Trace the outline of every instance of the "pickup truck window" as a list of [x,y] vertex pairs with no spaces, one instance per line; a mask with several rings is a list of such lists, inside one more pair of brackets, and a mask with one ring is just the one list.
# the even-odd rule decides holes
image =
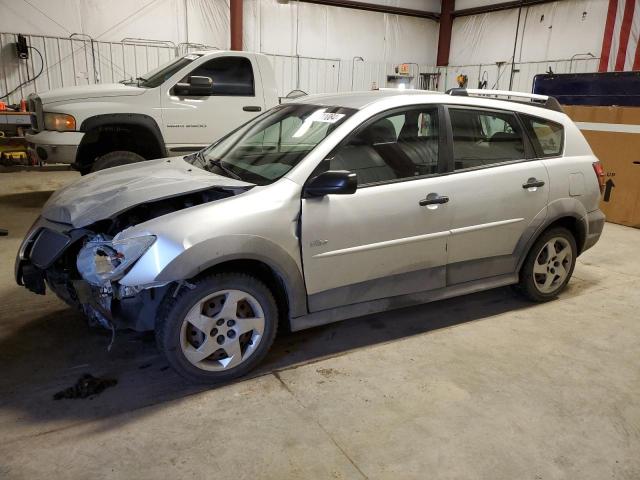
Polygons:
[[254,119],[195,156],[192,161],[194,165],[221,175],[237,177],[245,181],[261,185],[269,184],[279,179],[295,166],[339,125],[356,111],[354,109],[303,104],[290,104],[277,107]]
[[158,87],[177,72],[193,61],[201,56],[197,54],[189,54],[171,61],[145,74],[138,78],[139,82],[139,86],[147,88],[153,88]]
[[[251,62],[248,58],[244,57],[223,56],[212,59],[199,66],[192,71],[188,76],[200,76],[209,77],[212,81],[212,85],[211,96],[254,96],[254,76]],[[187,77],[182,81],[187,81]]]

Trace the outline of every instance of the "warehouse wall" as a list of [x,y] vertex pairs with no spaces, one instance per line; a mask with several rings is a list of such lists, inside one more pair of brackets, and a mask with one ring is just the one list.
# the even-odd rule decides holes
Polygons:
[[[454,19],[449,68],[434,67],[439,23],[425,19],[295,2],[280,3],[276,0],[244,0],[244,44],[246,49],[267,53],[274,66],[281,96],[298,87],[310,93],[371,88],[372,83],[385,87],[386,77],[397,63],[413,63],[411,72],[440,72],[439,90],[456,86],[455,77],[461,73],[469,76],[469,86],[477,86],[478,81],[485,79],[489,88],[508,88],[517,18],[516,9]],[[0,32],[32,33],[28,40],[45,55],[45,73],[33,84],[27,85],[10,98],[13,103],[31,92],[71,85],[114,81],[143,74],[177,53],[199,44],[221,48],[229,48],[229,0],[0,0]],[[564,0],[523,9],[516,53],[514,89],[530,91],[533,76],[551,69],[558,73],[572,71],[596,71],[598,62],[585,55],[569,60],[574,54],[589,53],[599,57],[608,0]],[[0,35],[0,59],[5,67],[0,70],[0,96],[39,69],[39,59],[33,56],[28,62],[16,61],[11,44],[16,36]],[[378,3],[416,9],[439,10],[439,0],[373,0]],[[135,45],[120,42],[126,37],[151,39],[164,42]],[[456,0],[458,10],[487,3],[479,0]],[[73,33],[83,34],[70,39]],[[495,62],[506,62],[502,67]]]
[[[29,41],[45,53],[45,72],[37,82],[22,89],[10,98],[15,102],[30,92],[70,85],[112,81],[143,74],[167,56],[165,47],[175,47],[180,53],[188,48],[186,44],[229,49],[229,0],[148,0],[141,2],[123,0],[0,0],[0,32],[6,33],[0,40],[1,55],[5,68],[0,70],[0,95],[39,69],[39,58],[21,63],[14,58],[11,43],[16,40],[12,33],[30,33]],[[387,73],[391,73],[395,63],[414,62],[414,73],[434,65],[439,24],[432,20],[296,2],[280,3],[276,0],[244,0],[244,49],[268,53],[276,70],[277,79],[282,96],[297,87],[309,92],[339,91],[368,88],[374,83],[384,87]],[[439,0],[375,0],[379,3],[407,8],[439,10]],[[126,38],[162,40],[137,47],[118,44]],[[73,42],[67,39],[77,33]]]

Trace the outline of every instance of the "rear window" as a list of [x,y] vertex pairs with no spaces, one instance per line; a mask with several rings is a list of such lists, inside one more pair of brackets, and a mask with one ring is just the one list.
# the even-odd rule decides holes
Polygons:
[[524,116],[523,120],[533,142],[538,157],[553,157],[562,155],[564,134],[563,126],[557,123],[548,120],[532,117]]

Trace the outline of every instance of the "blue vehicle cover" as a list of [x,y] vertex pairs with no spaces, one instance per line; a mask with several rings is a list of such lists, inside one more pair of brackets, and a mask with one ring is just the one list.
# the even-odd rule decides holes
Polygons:
[[569,74],[539,74],[534,77],[532,89],[533,93],[553,96],[563,105],[616,106],[640,106],[640,71],[634,72],[579,73]]

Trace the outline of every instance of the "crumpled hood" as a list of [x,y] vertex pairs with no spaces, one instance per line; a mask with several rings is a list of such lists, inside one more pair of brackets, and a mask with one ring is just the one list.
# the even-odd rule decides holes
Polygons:
[[44,106],[51,103],[73,100],[79,100],[91,98],[122,96],[141,95],[148,91],[147,89],[134,86],[115,83],[116,84],[101,84],[81,86],[66,87],[58,89],[54,89],[47,92],[39,94]]
[[247,187],[253,184],[214,174],[193,166],[179,157],[142,162],[99,171],[82,177],[69,185],[55,192],[46,203],[43,208],[42,216],[51,221],[70,224],[77,228],[89,225],[97,221],[109,218],[134,206],[147,202],[215,187]]

